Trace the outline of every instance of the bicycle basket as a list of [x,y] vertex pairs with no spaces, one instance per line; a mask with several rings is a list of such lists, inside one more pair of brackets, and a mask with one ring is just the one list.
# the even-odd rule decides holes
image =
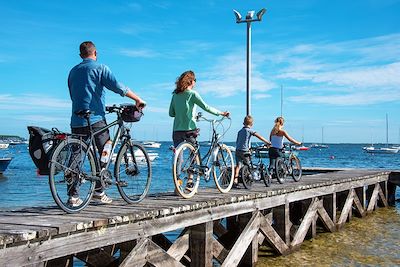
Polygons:
[[138,109],[135,105],[131,105],[127,104],[129,105],[122,105],[123,110],[121,113],[121,117],[124,122],[136,122],[140,120],[143,115],[143,112],[139,110]]

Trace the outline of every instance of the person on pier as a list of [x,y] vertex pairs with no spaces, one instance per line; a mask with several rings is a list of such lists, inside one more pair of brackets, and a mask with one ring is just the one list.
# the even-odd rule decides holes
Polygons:
[[238,186],[238,181],[239,171],[241,167],[249,158],[245,157],[245,153],[249,151],[250,147],[250,140],[252,136],[256,137],[267,145],[271,145],[271,143],[266,139],[255,131],[250,128],[253,126],[254,121],[253,116],[247,115],[244,119],[243,124],[243,128],[238,132],[237,136],[235,154],[236,161],[235,172],[235,176],[233,186],[237,188]]
[[[90,130],[85,119],[78,116],[76,112],[83,110],[89,110],[93,112],[90,116],[90,123],[94,131],[106,126],[105,113],[105,88],[106,88],[122,96],[126,96],[134,101],[137,107],[144,106],[144,101],[127,87],[117,81],[110,69],[105,65],[97,62],[97,52],[94,42],[87,41],[80,44],[80,56],[83,61],[71,69],[68,78],[68,85],[70,96],[72,102],[71,129],[72,133],[77,134],[90,135]],[[81,205],[82,201],[79,197],[79,187],[75,182],[68,186],[69,205],[76,207]],[[112,199],[106,195],[100,182],[96,182],[96,189],[93,198],[104,204],[112,203]],[[104,146],[110,139],[108,130],[95,136],[96,147],[99,152],[103,151]]]
[[[175,83],[176,87],[172,95],[169,110],[169,116],[174,118],[172,139],[174,147],[177,147],[181,142],[185,141],[195,143],[199,130],[197,127],[195,119],[196,111],[196,106],[198,106],[204,110],[214,115],[220,115],[228,117],[230,112],[226,111],[220,111],[217,109],[206,104],[198,92],[194,90],[196,83],[195,73],[190,70],[181,74],[177,79]],[[193,183],[191,182],[189,177],[188,187],[193,186]]]
[[274,169],[275,162],[278,157],[283,157],[283,152],[282,154],[283,147],[283,142],[285,137],[289,142],[296,144],[294,145],[301,145],[301,142],[298,141],[293,138],[283,129],[284,123],[284,118],[282,117],[278,117],[275,119],[275,123],[270,133],[270,135],[271,147],[269,148],[270,170]]

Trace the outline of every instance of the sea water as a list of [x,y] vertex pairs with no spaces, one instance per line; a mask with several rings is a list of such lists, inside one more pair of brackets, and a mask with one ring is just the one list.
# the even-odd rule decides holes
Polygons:
[[[397,251],[400,247],[400,203],[396,202],[396,208],[380,209],[362,219],[355,218],[349,223],[345,225],[343,230],[335,233],[326,233],[320,234],[314,239],[305,241],[302,245],[300,250],[284,257],[271,256],[271,252],[264,248],[260,248],[259,260],[257,266],[400,266],[400,255]],[[16,209],[24,207],[55,205],[50,193],[47,176],[38,176],[26,145],[16,145],[0,151],[0,156],[11,156],[13,159],[4,174],[0,176],[0,187],[1,193],[0,210]],[[363,144],[331,144],[325,149],[311,149],[307,151],[300,151],[299,156],[304,167],[345,168],[359,168],[400,170],[400,154],[369,154],[362,150]],[[158,157],[152,163],[153,176],[151,185],[150,193],[165,192],[172,192],[174,188],[171,173],[172,153],[169,149],[171,142],[162,142],[162,146],[158,149],[148,149],[149,151],[158,153]],[[114,187],[106,191],[114,198],[120,197]],[[395,198],[400,199],[399,189]],[[213,186],[213,181],[205,185]],[[235,143],[228,143],[229,146]]]

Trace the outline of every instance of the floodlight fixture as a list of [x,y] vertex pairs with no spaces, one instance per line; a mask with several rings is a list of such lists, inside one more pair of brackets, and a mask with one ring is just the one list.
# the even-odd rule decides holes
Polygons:
[[236,10],[233,10],[234,13],[236,18],[236,23],[240,23],[242,18],[241,14]]
[[266,9],[264,8],[260,10],[257,14],[258,15],[256,15],[258,20],[261,21],[262,20],[262,16],[266,13]]
[[248,11],[247,15],[246,16],[246,20],[252,20],[254,16],[255,11]]

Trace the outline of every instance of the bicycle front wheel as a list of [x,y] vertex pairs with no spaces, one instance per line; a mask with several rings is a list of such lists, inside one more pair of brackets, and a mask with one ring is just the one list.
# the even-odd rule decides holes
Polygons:
[[275,164],[275,170],[277,179],[280,184],[284,183],[287,174],[286,170],[286,166],[284,160],[281,158],[277,158]]
[[216,185],[218,189],[221,193],[227,193],[232,188],[234,177],[234,167],[233,158],[232,154],[230,150],[226,145],[222,144],[217,148],[218,150],[213,167],[213,174]]
[[248,165],[243,165],[240,170],[240,174],[242,181],[243,184],[246,189],[250,189],[253,183],[253,178],[251,172],[251,171]]
[[294,181],[299,182],[302,176],[302,169],[300,160],[296,155],[292,155],[289,162],[291,170],[291,174],[294,180]]
[[152,173],[150,159],[144,147],[138,144],[133,143],[130,141],[124,143],[121,147],[117,155],[114,170],[114,174],[119,192],[123,199],[128,203],[136,203],[142,201],[148,193],[150,186]]
[[261,163],[259,167],[261,179],[264,181],[265,186],[269,187],[271,184],[271,176],[269,171],[267,167],[262,163]]
[[191,198],[197,191],[199,185],[200,179],[200,158],[195,147],[191,144],[186,142],[182,142],[176,149],[174,158],[172,172],[173,170],[173,178],[175,186],[176,192],[181,196],[185,198]]
[[96,169],[95,158],[91,149],[88,152],[88,148],[86,144],[80,140],[75,138],[68,138],[63,141],[55,148],[50,161],[49,183],[52,196],[58,206],[67,213],[74,213],[83,209],[89,204],[95,188],[95,181],[90,178],[96,175]]

